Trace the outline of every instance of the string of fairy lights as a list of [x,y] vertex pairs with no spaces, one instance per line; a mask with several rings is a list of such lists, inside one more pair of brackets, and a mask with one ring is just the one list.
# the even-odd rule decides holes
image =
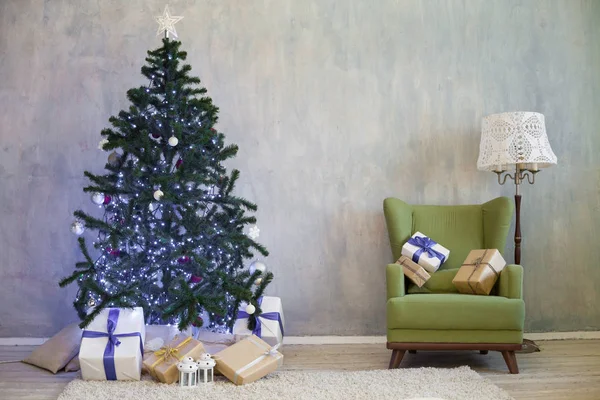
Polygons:
[[[133,234],[118,239],[114,249],[111,244],[113,239],[108,232],[100,230],[93,246],[100,252],[94,263],[97,282],[110,294],[115,294],[118,285],[153,283],[141,293],[148,309],[163,306],[167,300],[163,286],[164,275],[173,273],[189,282],[194,277],[189,269],[190,257],[182,254],[189,253],[210,261],[211,268],[225,268],[228,272],[232,272],[232,259],[239,259],[239,245],[227,251],[210,243],[225,232],[215,221],[212,225],[213,232],[192,237],[186,234],[184,216],[178,206],[163,204],[160,200],[164,194],[161,190],[168,190],[172,196],[179,197],[185,192],[196,192],[196,199],[185,203],[184,212],[193,210],[196,217],[205,218],[211,207],[221,207],[215,202],[222,198],[215,184],[208,186],[190,181],[183,184],[177,183],[165,188],[150,185],[148,167],[140,167],[145,175],[135,179],[118,171],[115,188],[123,190],[127,187],[130,194],[106,195],[99,207],[104,209],[103,220],[107,225],[114,227],[123,223],[129,217],[133,224]],[[162,89],[167,85],[161,82],[166,76],[165,72],[157,71],[158,76],[154,74],[150,76],[150,83],[143,89],[146,93],[156,96],[164,96],[162,100],[164,111],[149,105],[135,116],[127,115],[131,131],[136,132],[144,128],[156,132],[171,130],[171,135],[167,142],[170,147],[176,147],[180,142],[174,135],[173,124],[164,125],[163,120],[172,121],[183,128],[182,134],[194,134],[206,124],[205,112],[198,113],[197,107],[193,106],[193,112],[186,108],[184,113],[179,113],[177,108],[182,104],[187,107],[187,98],[179,99],[177,89],[170,92],[178,101],[171,105]],[[185,159],[188,152],[196,152],[196,147],[191,143],[184,149],[182,145],[171,164],[167,163],[163,152],[160,159],[151,169],[151,174],[173,174]],[[211,157],[211,161],[215,162],[215,154],[222,149],[217,132],[211,129],[213,147],[209,151],[203,146],[199,149],[202,155]],[[139,159],[129,152],[126,160],[118,160],[119,164],[134,166],[139,163]],[[160,240],[164,232],[178,228],[177,236],[182,240],[170,239],[166,241]],[[153,190],[156,202],[139,201],[140,193]],[[157,312],[149,317],[149,323],[176,323],[176,320],[164,321]],[[160,144],[163,139],[163,134],[150,133],[151,139]],[[172,222],[168,227],[163,218],[164,214],[177,219],[180,223]],[[90,293],[88,305],[92,306],[102,300]],[[225,325],[212,320],[208,328],[219,328]],[[241,229],[233,218],[228,223],[235,229]],[[126,253],[129,267],[125,268],[121,258]],[[231,321],[229,312],[224,320]],[[171,111],[180,117],[171,117]],[[132,215],[128,215],[128,210],[133,210]],[[170,53],[167,57],[172,60]],[[156,124],[153,130],[152,123]]]

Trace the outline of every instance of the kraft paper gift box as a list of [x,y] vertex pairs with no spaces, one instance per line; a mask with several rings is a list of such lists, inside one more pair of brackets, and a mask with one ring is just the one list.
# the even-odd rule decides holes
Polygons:
[[472,250],[467,257],[465,261],[452,281],[454,285],[460,293],[484,295],[489,295],[506,263],[501,254],[497,249],[483,249],[479,250]]
[[414,262],[422,266],[428,273],[434,273],[448,258],[450,254],[450,251],[441,245],[420,232],[417,232],[403,245],[401,254],[409,258]]
[[216,362],[216,369],[236,385],[241,385],[253,382],[261,378],[274,371],[283,364],[283,355],[277,351],[278,346],[271,346],[256,336],[252,335],[213,355],[213,358]]
[[143,310],[140,306],[132,309],[108,308],[101,311],[83,332],[79,354],[82,378],[86,380],[140,380],[141,374],[143,351],[143,345],[145,338],[145,330]]
[[407,277],[419,287],[422,287],[429,278],[431,277],[423,267],[415,263],[409,258],[405,256],[401,256],[396,262],[398,264],[402,266],[404,274]]
[[251,317],[242,308],[238,312],[238,317],[233,328],[233,332],[236,342],[253,334],[257,336],[272,346],[281,344],[284,336],[284,318],[281,299],[278,297],[263,296],[258,299],[258,303],[262,311],[260,314],[252,316],[257,318],[256,327],[252,330],[248,329],[248,319]]
[[182,335],[178,335],[170,342],[157,351],[149,353],[144,357],[143,365],[153,378],[163,383],[170,384],[178,381],[179,375],[177,364],[185,357],[191,357],[197,360],[205,351],[202,343],[189,336]]

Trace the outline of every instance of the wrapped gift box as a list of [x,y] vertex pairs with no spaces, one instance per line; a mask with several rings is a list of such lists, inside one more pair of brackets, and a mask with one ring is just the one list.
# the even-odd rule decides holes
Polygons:
[[83,332],[79,354],[82,377],[86,380],[139,380],[141,375],[143,352],[143,345],[145,338],[145,330],[143,310],[140,306],[132,309],[107,308],[101,311]]
[[417,232],[403,245],[401,254],[409,258],[414,262],[422,266],[428,273],[433,273],[449,258],[450,251],[420,232]]
[[238,312],[238,318],[234,324],[233,331],[236,341],[246,338],[254,334],[272,346],[281,344],[284,336],[284,318],[281,300],[279,297],[262,296],[257,300],[262,312],[256,316],[257,320],[256,327],[252,331],[248,329],[248,318],[250,317],[242,308]]
[[422,287],[429,278],[431,277],[427,271],[421,266],[415,263],[409,258],[405,256],[401,256],[396,262],[398,264],[402,266],[404,274],[407,277],[419,287]]
[[191,357],[197,360],[205,351],[203,344],[190,336],[178,335],[170,342],[155,352],[147,353],[143,361],[144,368],[158,381],[169,384],[176,382],[179,377],[177,365],[184,357]]
[[216,369],[236,385],[241,385],[250,383],[265,376],[269,373],[274,371],[283,364],[283,355],[277,351],[278,346],[271,346],[253,334],[214,355],[213,358],[216,362]]
[[467,257],[465,261],[452,281],[460,293],[484,295],[489,295],[506,263],[501,254],[497,249],[482,249],[480,250],[472,250]]

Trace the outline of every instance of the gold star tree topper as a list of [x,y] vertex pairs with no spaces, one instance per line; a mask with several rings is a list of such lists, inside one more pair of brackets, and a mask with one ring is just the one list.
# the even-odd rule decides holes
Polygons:
[[166,5],[162,16],[156,16],[155,18],[159,25],[158,31],[157,32],[157,36],[160,36],[164,31],[167,38],[168,38],[170,33],[174,38],[178,38],[174,24],[180,21],[184,16],[172,16],[169,9],[168,5]]

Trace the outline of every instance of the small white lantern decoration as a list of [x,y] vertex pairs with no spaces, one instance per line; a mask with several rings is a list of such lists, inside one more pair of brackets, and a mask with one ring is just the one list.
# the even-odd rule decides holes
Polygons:
[[194,361],[191,357],[187,357],[177,364],[177,366],[179,373],[179,379],[180,387],[191,388],[196,387],[198,383],[197,376],[198,367]]
[[203,353],[197,361],[196,363],[198,367],[198,375],[197,380],[201,383],[209,383],[214,381],[214,372],[213,370],[216,364],[216,363],[211,357],[210,353]]

